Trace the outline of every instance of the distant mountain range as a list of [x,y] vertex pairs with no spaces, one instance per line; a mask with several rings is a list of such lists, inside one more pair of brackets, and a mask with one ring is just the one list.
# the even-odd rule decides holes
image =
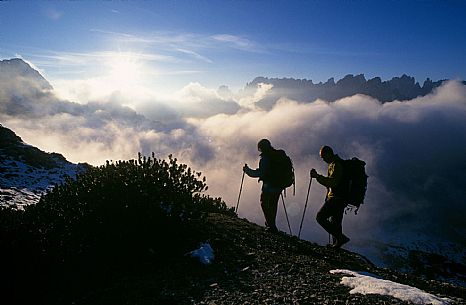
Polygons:
[[278,78],[256,77],[252,82],[247,84],[245,91],[255,90],[261,84],[269,84],[273,86],[267,93],[266,97],[258,103],[261,107],[269,109],[274,105],[279,98],[285,97],[293,100],[305,102],[312,102],[318,99],[333,102],[339,99],[359,94],[368,95],[384,103],[388,102],[409,100],[420,96],[424,96],[430,93],[436,88],[442,85],[445,80],[432,81],[428,77],[421,86],[414,78],[404,74],[400,77],[395,77],[388,81],[384,81],[379,77],[377,77],[367,80],[363,74],[355,75],[350,74],[335,82],[334,78],[330,78],[327,82],[314,84],[312,80],[288,78]]

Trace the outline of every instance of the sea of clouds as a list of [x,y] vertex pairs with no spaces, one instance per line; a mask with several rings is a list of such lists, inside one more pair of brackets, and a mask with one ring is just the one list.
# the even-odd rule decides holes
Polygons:
[[[258,165],[257,141],[262,138],[270,139],[274,147],[284,149],[293,160],[297,178],[296,195],[289,188],[285,201],[293,233],[297,234],[309,183],[309,169],[315,168],[324,175],[327,165],[317,156],[321,145],[329,145],[343,158],[357,157],[365,161],[369,184],[365,203],[357,216],[351,213],[345,216],[344,229],[353,240],[384,240],[388,242],[417,239],[444,240],[466,246],[466,226],[463,219],[466,211],[466,86],[457,81],[448,81],[429,95],[408,101],[383,103],[365,95],[355,95],[331,103],[321,100],[305,103],[284,98],[280,99],[271,110],[263,110],[255,104],[265,97],[271,85],[260,85],[255,92],[230,92],[225,86],[219,90],[206,88],[197,83],[189,84],[171,100],[146,99],[138,102],[117,92],[103,99],[79,103],[61,99],[49,88],[25,78],[0,75],[0,123],[16,132],[26,142],[44,150],[61,153],[71,162],[86,162],[96,165],[103,164],[107,160],[133,159],[139,151],[148,156],[153,151],[159,159],[171,154],[206,176],[210,195],[222,197],[230,206],[236,206],[242,174],[242,166],[246,163],[253,167]],[[316,223],[314,217],[325,196],[325,189],[313,180],[301,238],[324,244],[328,237]],[[259,204],[260,184],[254,179],[245,177],[238,215],[263,225],[263,218]],[[288,231],[282,205],[279,206],[278,225],[284,231]]]

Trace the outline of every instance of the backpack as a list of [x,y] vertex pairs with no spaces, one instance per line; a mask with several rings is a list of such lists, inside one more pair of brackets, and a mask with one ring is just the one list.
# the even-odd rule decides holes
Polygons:
[[269,154],[270,162],[269,169],[267,175],[267,179],[272,186],[284,189],[291,186],[295,184],[295,178],[293,164],[291,158],[287,156],[284,150],[275,150]]
[[367,188],[367,180],[368,176],[365,172],[365,162],[355,157],[351,159],[347,160],[343,160],[343,180],[345,184],[345,196],[346,204],[353,206],[357,208],[355,212],[356,214],[361,204],[363,204]]

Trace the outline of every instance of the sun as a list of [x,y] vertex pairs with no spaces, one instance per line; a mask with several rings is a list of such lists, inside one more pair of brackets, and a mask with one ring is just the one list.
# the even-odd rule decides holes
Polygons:
[[116,87],[125,88],[129,86],[137,85],[141,78],[142,70],[143,68],[136,55],[129,53],[118,53],[109,55],[107,62],[108,75],[107,77],[112,86]]

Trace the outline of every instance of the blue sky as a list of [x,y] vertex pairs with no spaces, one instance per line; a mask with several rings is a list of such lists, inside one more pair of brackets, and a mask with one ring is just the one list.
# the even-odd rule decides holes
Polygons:
[[38,68],[55,87],[69,88],[81,81],[98,78],[117,85],[132,83],[140,92],[144,87],[167,95],[194,81],[210,88],[226,85],[234,89],[239,89],[256,76],[306,78],[318,83],[334,76],[337,80],[348,74],[365,74],[367,78],[378,76],[385,80],[406,73],[422,83],[428,77],[434,79],[457,78],[466,79],[466,2],[462,1],[204,1],[0,1],[0,58],[22,57]]

